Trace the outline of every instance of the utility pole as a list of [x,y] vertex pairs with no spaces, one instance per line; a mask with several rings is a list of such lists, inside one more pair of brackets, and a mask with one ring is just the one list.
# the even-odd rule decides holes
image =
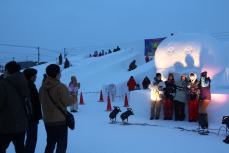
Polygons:
[[39,65],[40,61],[40,47],[37,47],[38,54],[37,65]]

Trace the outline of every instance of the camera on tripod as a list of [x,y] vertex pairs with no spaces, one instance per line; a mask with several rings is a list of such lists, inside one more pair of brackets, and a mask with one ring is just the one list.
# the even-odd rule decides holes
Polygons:
[[226,124],[227,129],[229,129],[229,116],[223,116],[222,123],[222,124]]

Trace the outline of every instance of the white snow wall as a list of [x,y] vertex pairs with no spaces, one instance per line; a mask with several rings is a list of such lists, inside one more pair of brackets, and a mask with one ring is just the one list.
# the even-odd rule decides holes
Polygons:
[[219,73],[223,70],[225,66],[225,62],[224,57],[222,53],[222,49],[220,44],[217,40],[212,37],[208,35],[202,34],[184,34],[180,33],[173,36],[171,36],[166,39],[161,43],[156,51],[155,56],[155,65],[158,72],[162,73],[163,77],[166,78],[169,72],[172,72],[180,74],[183,73],[188,74],[192,71],[200,75],[200,72],[205,70],[208,71],[209,76],[213,77]]

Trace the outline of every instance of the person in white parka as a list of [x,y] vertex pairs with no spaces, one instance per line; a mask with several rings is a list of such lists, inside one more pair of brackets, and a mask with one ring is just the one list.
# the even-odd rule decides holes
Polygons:
[[80,87],[80,85],[77,81],[77,80],[76,76],[72,76],[71,79],[71,83],[70,81],[68,89],[70,93],[70,94],[72,97],[72,103],[73,103],[70,107],[71,112],[78,112],[78,91]]

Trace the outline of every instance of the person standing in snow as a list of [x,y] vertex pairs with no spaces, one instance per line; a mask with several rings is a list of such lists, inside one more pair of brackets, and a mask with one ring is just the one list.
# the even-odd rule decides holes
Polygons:
[[0,153],[6,153],[7,149],[11,142],[13,143],[15,150],[16,153],[24,153],[24,145],[25,133],[28,127],[28,123],[29,117],[26,110],[25,111],[26,100],[25,102],[26,97],[29,97],[29,91],[26,80],[22,73],[20,71],[20,65],[14,61],[10,61],[12,62],[8,62],[5,66],[5,70],[4,77],[0,82]]
[[150,60],[148,55],[146,55],[145,57],[145,61],[147,64]]
[[167,82],[166,80],[165,83],[165,87],[166,85],[165,92],[164,96],[165,98],[163,107],[164,113],[164,120],[171,120],[173,115],[173,106],[174,102],[173,101],[175,94],[176,90],[174,77],[173,73],[170,73],[168,76]]
[[129,92],[135,90],[136,88],[137,83],[136,82],[133,76],[131,76],[128,81],[127,84]]
[[70,62],[69,62],[68,58],[66,58],[64,64],[64,69],[71,67],[70,66]]
[[205,71],[201,73],[200,84],[200,105],[199,120],[200,118],[199,122],[203,122],[201,121],[202,119],[205,123],[205,125],[202,125],[201,128],[206,129],[208,128],[208,119],[207,110],[206,110],[211,100],[211,93],[210,89],[211,85],[211,79],[207,76],[207,72]]
[[59,65],[62,65],[63,58],[61,53],[60,52],[59,59]]
[[68,89],[70,93],[70,94],[72,97],[72,105],[70,107],[71,112],[78,112],[78,91],[80,87],[80,85],[77,81],[77,80],[76,76],[72,76],[71,79],[71,83],[70,81]]
[[[59,66],[55,64],[51,64],[47,66],[46,71],[47,76],[43,83],[42,84],[39,94],[42,107],[44,123],[47,135],[47,144],[45,149],[45,153],[53,153],[56,147],[56,152],[59,153],[65,153],[67,149],[68,129],[66,121],[66,116],[58,109],[56,105],[57,105],[61,108],[62,108],[62,110],[67,112],[67,106],[71,105],[71,100],[69,95],[68,88],[62,83],[60,81],[61,74]],[[54,101],[56,104],[55,106]]]
[[209,104],[211,100],[211,90],[210,92],[211,79],[207,76],[207,72],[205,71],[201,73],[200,84],[200,103],[201,101],[200,105],[201,103],[200,108],[200,113],[207,113],[206,109]]
[[199,100],[199,81],[197,79],[197,75],[194,73],[190,73],[189,78],[190,79],[188,83],[188,86],[187,86],[189,90],[188,95],[188,114],[189,114],[188,116],[189,122],[196,122],[198,118],[198,114]]
[[146,76],[142,82],[143,89],[148,89],[150,84],[151,84],[151,83],[150,79]]
[[33,115],[29,121],[29,126],[26,132],[25,150],[25,153],[34,153],[35,151],[37,140],[38,125],[39,121],[42,117],[41,108],[38,91],[34,83],[35,83],[37,75],[37,70],[33,68],[28,68],[23,71],[23,73],[26,79],[27,79],[28,85],[30,92],[30,96],[31,104],[33,112]]
[[176,93],[174,98],[174,102],[175,108],[174,106],[175,112],[175,121],[183,121],[185,118],[185,105],[187,102],[187,82],[186,75],[182,74],[184,75],[181,75],[181,79],[180,80],[175,82],[176,89]]
[[164,96],[164,91],[165,85],[163,81],[161,79],[161,74],[159,73],[157,73],[155,79],[154,77],[154,82],[149,87],[151,90],[151,113],[150,120],[157,119],[159,119],[160,118],[161,104],[163,100]]

